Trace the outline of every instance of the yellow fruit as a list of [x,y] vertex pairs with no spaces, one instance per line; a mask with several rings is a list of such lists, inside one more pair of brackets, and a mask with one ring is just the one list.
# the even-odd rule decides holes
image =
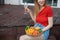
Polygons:
[[35,29],[28,29],[27,31],[26,29],[26,34],[31,35],[33,34],[34,30]]
[[28,32],[30,31],[28,30],[25,31],[27,35],[28,34],[30,34]]
[[32,34],[34,31],[34,29],[29,29],[29,32]]

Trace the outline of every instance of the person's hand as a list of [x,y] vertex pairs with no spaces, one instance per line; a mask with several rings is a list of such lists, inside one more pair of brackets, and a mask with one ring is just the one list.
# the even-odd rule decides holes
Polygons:
[[25,7],[24,11],[25,9],[25,13],[31,13],[32,11],[27,7]]

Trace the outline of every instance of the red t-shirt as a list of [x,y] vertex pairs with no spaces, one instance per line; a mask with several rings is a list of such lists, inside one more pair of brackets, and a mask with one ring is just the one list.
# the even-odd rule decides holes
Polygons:
[[46,27],[48,24],[48,17],[52,17],[53,16],[53,12],[51,7],[49,6],[45,6],[45,8],[37,14],[36,18],[36,22],[41,24]]

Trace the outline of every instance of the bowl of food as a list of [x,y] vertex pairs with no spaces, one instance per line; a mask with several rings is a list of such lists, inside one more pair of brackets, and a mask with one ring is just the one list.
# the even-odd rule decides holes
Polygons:
[[41,28],[32,26],[26,26],[25,31],[27,35],[32,36],[39,36],[42,32]]

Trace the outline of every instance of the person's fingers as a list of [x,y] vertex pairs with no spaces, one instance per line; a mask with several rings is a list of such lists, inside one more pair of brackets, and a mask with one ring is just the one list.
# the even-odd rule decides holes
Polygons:
[[30,13],[30,9],[29,8],[25,8],[25,12]]
[[28,9],[26,8],[23,10],[26,12],[28,12]]

